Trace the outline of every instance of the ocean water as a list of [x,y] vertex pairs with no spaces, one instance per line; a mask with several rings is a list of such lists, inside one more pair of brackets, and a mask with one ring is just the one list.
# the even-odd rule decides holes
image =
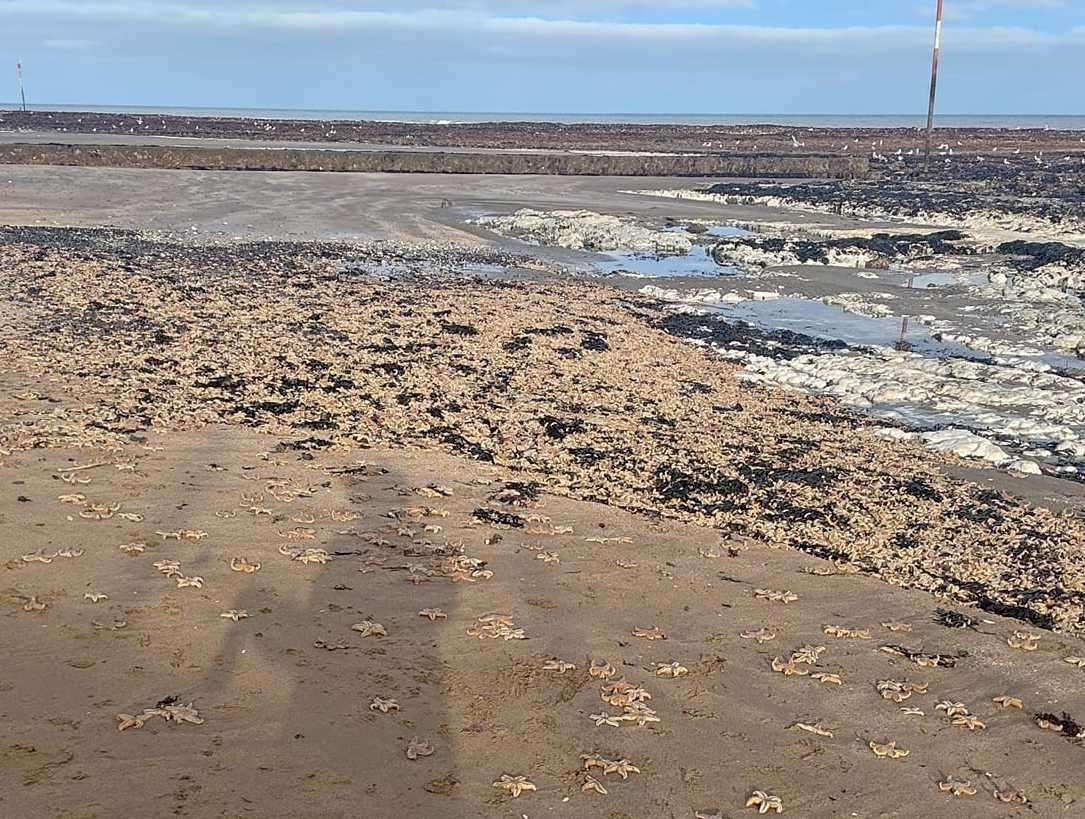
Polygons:
[[[202,108],[163,106],[111,106],[84,104],[30,106],[30,110],[77,112],[157,114],[188,116],[359,121],[379,121],[438,124],[520,121],[541,122],[620,124],[646,124],[718,126],[761,124],[806,127],[924,127],[926,119],[924,114],[864,115],[809,114],[743,114],[675,113],[671,114],[476,112],[325,110],[237,108]],[[942,127],[1018,128],[1085,130],[1085,115],[947,115],[937,116],[936,125]],[[17,109],[16,103],[0,103],[0,110]]]

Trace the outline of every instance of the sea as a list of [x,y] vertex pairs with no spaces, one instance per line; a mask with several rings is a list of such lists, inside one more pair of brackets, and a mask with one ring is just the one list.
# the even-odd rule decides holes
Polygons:
[[[114,106],[83,104],[79,105],[31,105],[29,110],[74,112],[156,114],[188,116],[315,120],[378,121],[429,124],[448,124],[494,122],[537,122],[722,126],[759,124],[819,128],[857,128],[924,127],[926,122],[926,114],[866,114],[862,115],[737,113],[733,114],[687,113],[602,113],[383,111],[315,109],[217,108],[162,106]],[[965,115],[948,114],[936,116],[936,125],[941,127],[1085,130],[1085,115],[1017,115],[1009,114]],[[18,109],[16,103],[0,103],[0,110]]]

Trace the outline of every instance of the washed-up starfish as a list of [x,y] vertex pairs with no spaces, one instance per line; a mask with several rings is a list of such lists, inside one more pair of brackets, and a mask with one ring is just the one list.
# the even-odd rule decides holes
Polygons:
[[636,723],[640,728],[650,723],[657,723],[662,722],[655,711],[642,703],[638,702],[624,707],[622,715],[620,719],[623,721]]
[[1037,650],[1041,635],[1018,630],[1015,630],[1006,640],[1007,644],[1012,648],[1027,651],[1033,651]]
[[629,774],[634,773],[641,773],[640,769],[632,764],[629,760],[623,758],[617,761],[603,760],[604,764],[603,771],[605,775],[616,774],[624,780],[628,779]]
[[114,620],[112,624],[107,625],[92,619],[91,624],[95,630],[107,630],[116,631],[127,627],[127,622],[122,620]]
[[80,493],[70,493],[68,494],[64,494],[57,496],[57,500],[62,503],[80,505],[86,502],[86,496]]
[[373,636],[387,636],[387,631],[382,624],[369,620],[365,620],[360,623],[355,624],[351,626],[352,630],[358,632],[363,638]]
[[910,624],[901,622],[882,622],[881,626],[892,632],[912,632],[912,627]]
[[169,578],[181,576],[180,567],[180,562],[172,560],[160,560],[152,564],[157,570]]
[[85,553],[85,549],[74,548],[70,547],[65,547],[58,550],[55,554],[56,557],[72,559],[82,557]]
[[785,676],[805,676],[810,672],[806,669],[801,667],[792,659],[785,660],[780,657],[775,657],[771,662],[771,667],[772,671],[781,673]]
[[545,663],[542,667],[544,671],[551,671],[562,674],[568,671],[576,669],[576,665],[562,660],[552,659]]
[[143,554],[147,548],[147,544],[143,543],[129,543],[120,545],[118,548],[123,552],[130,555],[136,555]]
[[996,800],[1009,804],[1028,804],[1029,800],[1024,794],[1012,788],[995,786],[992,794]]
[[143,727],[148,717],[144,715],[137,715],[119,714],[115,717],[118,721],[118,731],[122,732],[130,728],[136,728],[138,729]]
[[652,695],[644,689],[623,680],[605,683],[600,690],[601,699],[608,704],[619,706],[625,706],[637,702],[643,702],[651,699]]
[[426,618],[433,622],[434,622],[438,619],[447,619],[447,613],[438,608],[426,608],[419,611],[418,615]]
[[777,602],[786,604],[798,601],[799,596],[790,591],[780,591],[764,589],[755,589],[753,593],[755,598],[767,600],[771,602]]
[[656,625],[649,628],[637,627],[633,629],[632,636],[643,638],[651,641],[658,640],[667,640],[666,634],[660,630]]
[[615,727],[620,727],[621,715],[612,715],[605,712],[601,712],[597,714],[590,714],[589,717],[598,728],[604,725]]
[[382,713],[388,713],[391,711],[401,711],[400,706],[394,698],[383,698],[378,696],[373,698],[369,708],[374,711],[379,711]]
[[592,659],[589,671],[590,676],[594,678],[607,679],[613,676],[616,672],[615,668],[608,662],[604,661],[600,664]]
[[739,636],[743,639],[752,639],[761,644],[776,639],[776,632],[766,628],[762,628],[755,631],[753,630],[743,631]]
[[943,711],[948,719],[958,716],[968,716],[969,710],[964,703],[946,700],[942,700],[936,706],[936,710]]
[[1006,695],[1002,695],[992,699],[992,701],[1004,709],[1012,708],[1021,709],[1023,708],[1023,703],[1021,699]]
[[796,728],[822,737],[833,738],[833,732],[823,727],[820,722],[810,723],[797,722],[788,727]]
[[1068,664],[1072,665],[1078,668],[1085,668],[1085,657],[1075,656],[1070,656],[1065,658],[1064,657],[1064,662]]
[[639,564],[635,562],[621,559],[617,559],[615,563],[619,568],[626,569],[633,569],[638,568]]
[[243,609],[241,610],[231,609],[220,614],[220,618],[231,620],[236,623],[241,619],[249,618],[248,612]]
[[952,725],[966,727],[971,731],[982,730],[986,729],[986,724],[973,715],[967,714],[965,715],[959,715],[953,718],[951,722]]
[[[290,517],[291,522],[302,524],[311,524],[316,522],[316,517],[310,513],[299,513]],[[306,531],[312,531],[311,529]]]
[[947,779],[938,783],[939,791],[948,792],[956,797],[976,795],[977,790],[970,782],[959,780],[953,777],[947,777]]
[[584,539],[585,542],[600,544],[614,544],[631,545],[633,542],[632,538],[628,537],[589,537]]
[[581,790],[585,792],[595,792],[604,795],[609,794],[607,790],[599,781],[589,774],[585,776],[585,781],[582,786]]
[[86,485],[92,482],[91,478],[81,478],[74,474],[65,473],[59,475],[60,479],[65,483],[71,485]]
[[814,665],[819,662],[821,654],[826,651],[826,647],[819,645],[804,645],[792,653],[790,658],[792,662],[803,664]]
[[108,594],[103,593],[85,592],[83,598],[95,604],[103,600],[108,600],[109,598]]
[[318,548],[308,548],[291,558],[306,565],[314,564],[323,565],[328,563],[329,555],[326,550]]
[[244,556],[232,557],[229,564],[232,571],[240,573],[247,573],[252,574],[258,572],[261,568],[261,563],[251,561]]
[[120,509],[120,505],[91,504],[79,512],[79,517],[85,519],[101,521],[111,519]]
[[824,625],[823,631],[826,635],[843,639],[871,639],[871,635],[869,629],[853,629],[841,626],[831,625]]
[[880,758],[886,758],[894,760],[904,758],[911,754],[909,750],[898,748],[895,741],[893,741],[883,744],[870,740],[867,745],[875,755]]
[[783,804],[780,797],[760,790],[755,790],[745,803],[745,807],[756,807],[759,814],[766,814],[772,812],[779,814],[783,812]]
[[516,776],[504,774],[499,779],[493,783],[493,787],[504,789],[514,798],[520,797],[522,793],[530,791],[537,791],[537,787],[524,776]]
[[925,712],[920,709],[921,708],[910,706],[904,706],[899,709],[902,714],[909,716],[925,716]]
[[405,752],[407,758],[413,761],[421,757],[427,757],[433,755],[434,751],[433,747],[429,742],[421,741],[416,737],[412,737]]
[[297,527],[291,530],[279,532],[280,537],[292,540],[311,540],[316,538],[316,530],[309,528]]
[[221,510],[214,513],[217,518],[224,519],[234,519],[237,515],[236,511],[226,510]]
[[613,762],[598,754],[581,754],[581,758],[584,770],[589,771],[595,768],[605,770],[608,765],[614,764]]
[[656,676],[668,678],[675,678],[688,675],[689,669],[677,662],[672,662],[665,664],[658,664],[655,670]]
[[178,589],[187,587],[202,588],[204,581],[202,577],[196,576],[186,577],[188,576],[180,576],[175,578]]
[[536,555],[536,559],[542,561],[547,564],[552,564],[556,565],[560,563],[560,558],[557,552],[544,551]]
[[36,595],[32,595],[24,599],[23,611],[28,612],[41,612],[47,609],[48,604],[38,599]]
[[179,723],[203,724],[205,720],[199,716],[198,711],[194,708],[192,703],[187,704],[176,704],[163,706],[154,710],[167,721],[171,721]]
[[129,522],[141,522],[145,519],[142,514],[131,512],[118,512],[116,516],[119,518]]
[[810,675],[812,679],[813,679],[824,684],[842,685],[842,680],[840,676],[834,673],[819,672]]
[[22,555],[20,559],[25,563],[29,563],[36,562],[50,565],[57,556],[55,552],[51,554],[46,554],[42,548],[34,552]]

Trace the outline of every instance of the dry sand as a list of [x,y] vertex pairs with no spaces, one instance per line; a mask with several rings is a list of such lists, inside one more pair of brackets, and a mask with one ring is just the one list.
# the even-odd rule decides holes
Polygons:
[[[947,458],[874,438],[861,421],[823,401],[738,384],[733,369],[656,329],[653,304],[600,286],[491,283],[449,273],[467,260],[447,251],[439,268],[392,248],[257,246],[215,251],[141,242],[133,236],[8,234],[3,248],[0,385],[4,630],[0,693],[0,815],[39,817],[185,816],[674,817],[753,815],[743,804],[757,790],[780,797],[786,814],[817,817],[1074,816],[1085,798],[1077,724],[1060,716],[1085,714],[1081,639],[950,602],[968,601],[1081,632],[1082,524],[944,476]],[[603,700],[593,660],[652,696],[639,720],[596,726],[590,714],[639,714]],[[194,707],[203,723],[168,723],[157,716],[119,733],[118,718],[173,699]],[[507,614],[526,639],[479,639],[480,616]],[[878,694],[885,679],[928,685],[899,704]],[[583,754],[628,761],[627,777],[583,767]],[[182,586],[153,565],[170,559],[202,583]],[[522,775],[538,788],[515,798],[493,782]],[[797,650],[822,645],[814,665],[786,662]],[[677,662],[689,672],[674,679],[658,676],[658,665]],[[409,761],[405,752],[415,737],[434,753]],[[307,548],[327,551],[327,563],[295,561]],[[898,760],[875,756],[890,741],[909,753]],[[368,619],[385,627],[385,637],[351,630]],[[237,557],[261,564],[254,575],[230,570]],[[791,603],[761,599],[756,590],[794,593]],[[938,787],[953,780],[970,783],[958,798]],[[400,710],[373,711],[376,697],[396,699]],[[577,666],[562,672],[543,670],[555,658]],[[938,703],[965,709],[953,725]],[[1020,698],[1022,709],[998,707],[1001,695]],[[826,625],[857,631],[851,638],[830,636]],[[582,791],[590,774],[609,792]],[[448,616],[431,621],[417,612],[437,607]],[[949,599],[883,582],[938,590]],[[656,626],[666,639],[636,637]]]

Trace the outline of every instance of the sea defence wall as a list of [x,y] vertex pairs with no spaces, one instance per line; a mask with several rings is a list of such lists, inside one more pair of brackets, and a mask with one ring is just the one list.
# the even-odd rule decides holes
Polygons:
[[410,173],[674,177],[866,178],[871,170],[865,157],[817,155],[761,155],[727,156],[706,154],[658,155],[503,152],[376,150],[342,150],[166,146],[152,145],[94,145],[13,143],[0,145],[0,164],[234,171],[287,171],[365,173]]

